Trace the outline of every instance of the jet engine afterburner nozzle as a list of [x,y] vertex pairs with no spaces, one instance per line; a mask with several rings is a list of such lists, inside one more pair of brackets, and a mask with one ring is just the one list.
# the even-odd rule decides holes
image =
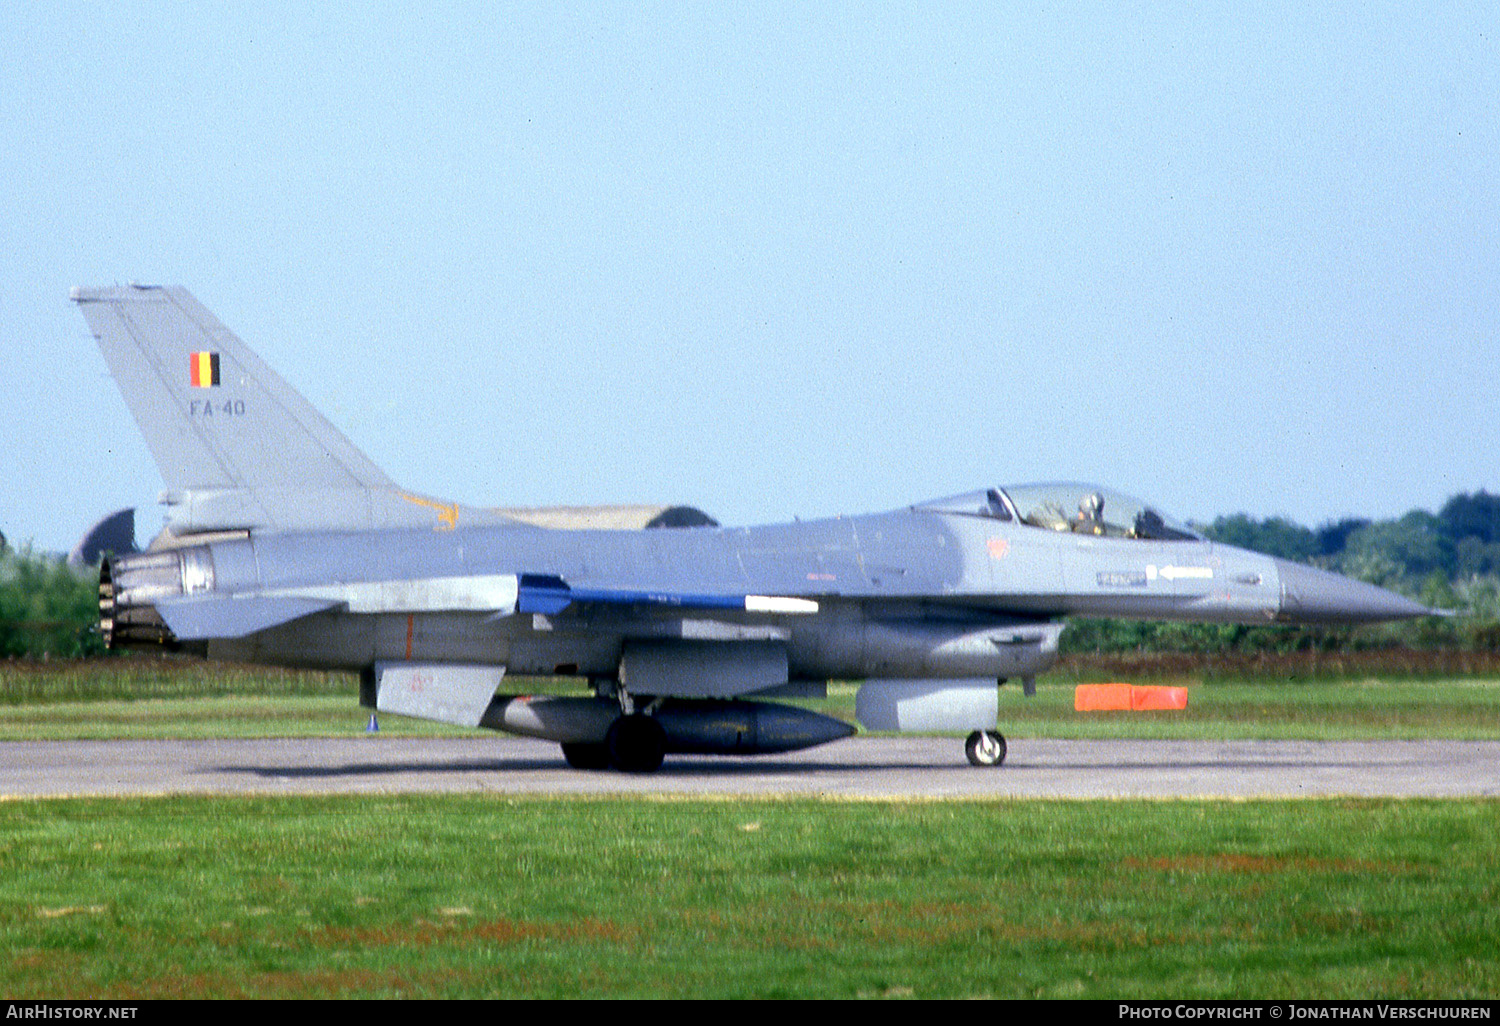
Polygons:
[[114,556],[104,559],[100,567],[99,601],[101,631],[107,648],[149,648],[175,650],[182,647],[154,606],[157,601],[213,589],[213,560],[206,546]]

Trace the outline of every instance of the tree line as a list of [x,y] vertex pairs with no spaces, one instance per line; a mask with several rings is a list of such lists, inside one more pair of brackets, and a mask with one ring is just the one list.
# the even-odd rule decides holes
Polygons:
[[26,549],[12,550],[0,545],[0,657],[69,658],[103,654],[104,648],[98,629],[98,569],[74,570],[63,558]]

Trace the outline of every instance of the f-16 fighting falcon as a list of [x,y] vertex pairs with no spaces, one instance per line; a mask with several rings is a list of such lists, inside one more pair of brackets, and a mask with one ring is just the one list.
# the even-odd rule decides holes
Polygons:
[[[108,554],[100,570],[101,626],[108,645],[176,649],[216,659],[355,671],[362,703],[377,710],[548,739],[574,767],[651,773],[672,753],[756,754],[797,750],[851,735],[852,724],[772,699],[823,695],[828,679],[860,680],[856,718],[869,729],[967,732],[966,757],[980,767],[1004,762],[996,683],[1019,678],[1027,695],[1055,658],[1067,615],[1246,623],[1344,624],[1429,615],[1434,611],[1394,593],[1316,569],[1206,540],[1146,503],[1092,485],[1056,484],[985,488],[884,513],[754,527],[724,527],[692,507],[473,508],[399,487],[183,288],[132,285],[72,291],[164,479],[165,528],[146,551]],[[580,677],[589,685],[575,697],[498,694],[505,674]]]

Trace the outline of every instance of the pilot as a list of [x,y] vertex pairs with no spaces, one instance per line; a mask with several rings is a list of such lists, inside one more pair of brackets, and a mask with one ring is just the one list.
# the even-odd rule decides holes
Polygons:
[[1081,533],[1104,534],[1104,525],[1102,517],[1104,502],[1102,494],[1096,492],[1088,495],[1080,502],[1076,521],[1074,527],[1075,532]]

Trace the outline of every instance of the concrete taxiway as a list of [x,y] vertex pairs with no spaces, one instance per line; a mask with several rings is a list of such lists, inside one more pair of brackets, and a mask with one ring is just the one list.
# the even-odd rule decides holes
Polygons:
[[580,771],[567,768],[556,745],[522,738],[412,739],[377,734],[352,738],[176,741],[61,741],[0,743],[0,798],[23,798],[72,795],[428,793],[687,795],[794,795],[857,798],[1112,798],[1226,798],[1351,796],[1459,797],[1500,796],[1500,742],[1426,741],[1189,741],[1012,739],[1008,761],[1000,768],[974,768],[964,760],[961,742],[952,738],[856,737],[806,752],[755,758],[669,757],[660,772],[649,775]]

